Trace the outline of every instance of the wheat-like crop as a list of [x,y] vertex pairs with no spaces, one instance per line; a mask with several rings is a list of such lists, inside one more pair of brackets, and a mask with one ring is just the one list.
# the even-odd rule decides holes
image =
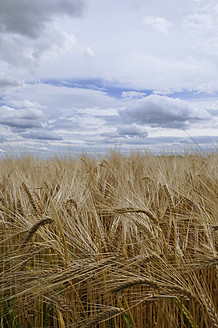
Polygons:
[[141,154],[132,152],[129,157],[113,151],[100,158],[83,155],[74,159],[70,156],[66,157],[56,157],[45,160],[25,155],[19,159],[7,157],[0,162],[0,326],[6,328],[57,327],[136,328],[172,328],[176,327],[191,328],[218,327],[217,308],[217,229],[218,225],[217,190],[217,154],[188,154],[180,156]]

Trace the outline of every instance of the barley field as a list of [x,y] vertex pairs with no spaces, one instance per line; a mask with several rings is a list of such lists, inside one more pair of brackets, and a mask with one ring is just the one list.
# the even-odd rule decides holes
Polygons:
[[25,155],[20,158],[5,156],[0,161],[0,328],[30,328],[34,327],[117,328],[175,328],[205,328],[218,327],[217,302],[217,281],[218,257],[217,252],[218,214],[218,197],[217,153],[204,156],[199,153],[173,156],[132,153],[127,157],[116,151],[111,151],[105,155],[91,158],[84,154],[73,159],[70,155],[45,159]]

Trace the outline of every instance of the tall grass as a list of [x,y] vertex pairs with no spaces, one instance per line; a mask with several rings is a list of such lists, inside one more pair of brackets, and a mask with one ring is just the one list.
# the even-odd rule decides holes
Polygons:
[[217,154],[211,154],[206,157],[197,154],[182,156],[157,156],[132,153],[130,157],[124,157],[118,152],[110,152],[104,158],[92,159],[84,155],[77,159],[69,157],[43,160],[28,156],[18,159],[9,156],[0,161],[0,308],[1,314],[0,327],[61,327],[102,327],[106,328],[151,327],[190,327],[201,328],[218,327],[217,304],[217,267],[218,263],[217,248],[218,214],[217,199]]

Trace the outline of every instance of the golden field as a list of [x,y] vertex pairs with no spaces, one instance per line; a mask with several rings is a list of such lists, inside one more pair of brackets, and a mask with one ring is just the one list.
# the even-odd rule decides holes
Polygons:
[[74,159],[70,156],[42,160],[33,156],[24,156],[20,158],[6,156],[0,160],[0,308],[1,314],[0,327],[30,328],[34,327],[87,328],[93,327],[116,328],[160,328],[188,327],[203,328],[218,327],[217,304],[217,265],[218,197],[217,153],[203,156],[199,153],[174,156],[132,153],[129,157],[113,150],[103,157],[90,158],[84,154]]

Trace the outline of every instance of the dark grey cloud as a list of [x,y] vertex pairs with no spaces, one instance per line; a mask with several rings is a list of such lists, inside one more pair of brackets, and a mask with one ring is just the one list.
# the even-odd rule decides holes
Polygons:
[[131,124],[133,125],[128,125],[120,126],[117,130],[118,135],[123,136],[129,137],[133,137],[144,138],[148,136],[148,135],[147,131],[143,128],[136,125],[137,124]]
[[0,0],[0,31],[2,32],[19,34],[27,36],[31,38],[39,37],[46,23],[52,20],[54,16],[66,15],[73,16],[77,16],[81,15],[83,7],[83,1],[81,0],[24,0]]
[[11,87],[17,87],[22,86],[25,84],[21,81],[17,80],[13,78],[3,77],[0,76],[0,90],[3,89]]
[[[19,102],[18,103],[14,102],[14,105],[17,105],[18,108],[16,108],[4,105],[0,107],[0,124],[12,128],[13,131],[16,132],[22,131],[26,129],[39,128],[41,127],[41,122],[44,117],[44,113],[40,110],[42,109],[34,108],[37,105],[29,101],[24,101],[22,102],[23,103]],[[19,108],[19,107],[23,105],[23,108]]]
[[121,117],[125,123],[136,123],[142,125],[146,125],[163,127],[170,128],[185,128],[189,122],[193,122],[202,120],[206,120],[210,119],[210,114],[206,110],[202,109],[200,110],[193,107],[183,100],[171,98],[166,96],[152,95],[133,102],[126,106],[126,108],[118,111]]
[[100,134],[104,137],[112,138],[113,139],[122,138],[126,139],[133,138],[146,138],[148,135],[146,129],[135,124],[131,124],[133,125],[123,125],[118,127],[115,132],[109,132]]
[[12,128],[26,129],[30,129],[38,127],[41,127],[41,123],[40,122],[28,119],[19,119],[1,120],[0,118],[0,124],[8,126]]
[[41,129],[39,129],[27,133],[23,133],[22,136],[24,138],[31,139],[48,140],[62,140],[63,138],[55,132]]
[[[16,68],[21,68],[34,74],[38,73],[44,62],[49,62],[50,58],[56,59],[58,55],[62,58],[63,54],[65,54],[76,49],[80,50],[80,45],[77,45],[76,39],[72,32],[68,33],[58,27],[55,21],[62,16],[77,17],[81,15],[83,10],[83,0],[21,0],[0,0],[0,64],[5,65],[5,73],[8,68],[8,64]],[[84,47],[81,52],[87,53],[92,50]]]

